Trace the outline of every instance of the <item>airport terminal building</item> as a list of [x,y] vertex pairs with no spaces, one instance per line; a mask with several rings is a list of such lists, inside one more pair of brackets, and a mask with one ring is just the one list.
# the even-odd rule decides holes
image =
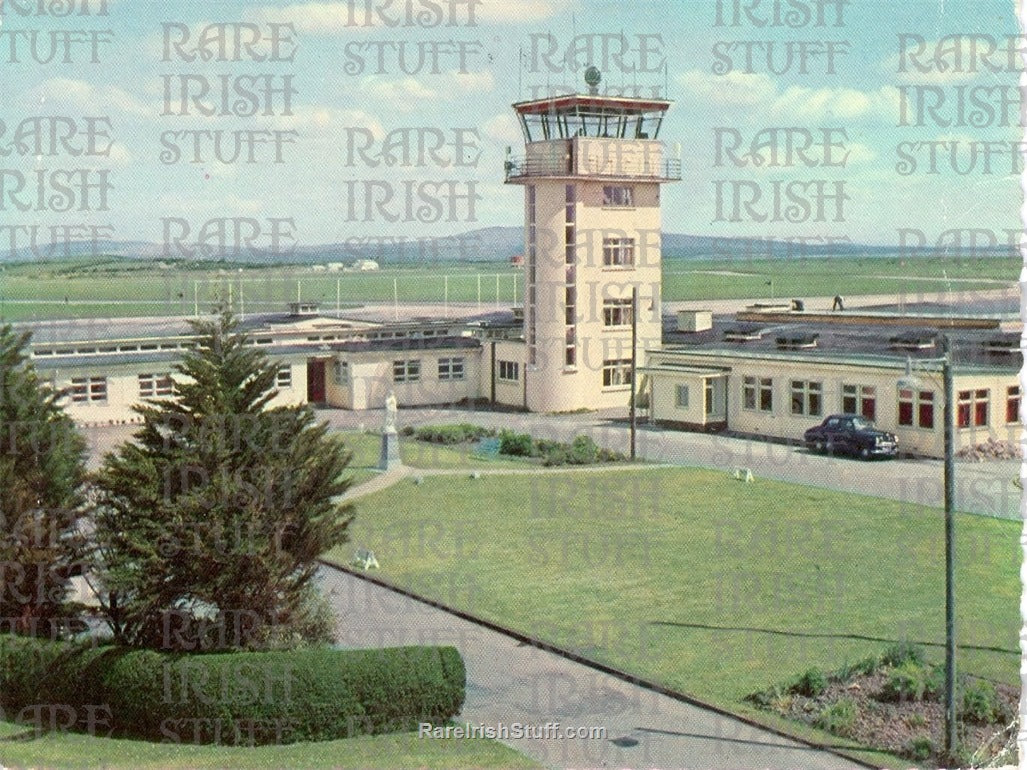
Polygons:
[[[799,304],[751,306],[729,316],[699,310],[666,317],[661,299],[661,185],[681,178],[680,161],[667,158],[658,134],[670,102],[597,95],[598,73],[591,73],[591,92],[514,104],[525,140],[525,155],[505,159],[505,180],[524,189],[524,307],[466,319],[418,318],[401,322],[320,312],[316,305],[297,302],[279,312],[246,317],[242,328],[278,365],[276,404],[310,403],[350,410],[381,409],[390,390],[404,407],[480,402],[539,413],[628,407],[633,385],[643,416],[653,423],[687,430],[724,431],[783,439],[801,439],[803,431],[835,412],[863,414],[898,435],[901,450],[932,456],[942,455],[942,387],[938,367],[941,333],[952,342],[956,397],[957,446],[1018,437],[1020,344],[1015,308],[976,309],[974,316],[943,306],[808,311]],[[82,424],[118,424],[135,420],[134,403],[171,395],[174,366],[195,342],[185,318],[120,321],[43,322],[31,325],[33,363],[65,396],[68,413]],[[897,386],[909,368],[921,379],[916,390]]]

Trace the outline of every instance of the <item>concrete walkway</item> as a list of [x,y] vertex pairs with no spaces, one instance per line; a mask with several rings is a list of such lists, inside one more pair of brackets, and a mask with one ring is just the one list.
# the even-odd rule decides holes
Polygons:
[[[783,768],[846,770],[864,767],[837,755],[810,747],[740,721],[649,690],[543,650],[343,572],[326,567],[321,572],[322,585],[338,617],[340,645],[354,648],[417,644],[452,644],[459,649],[467,665],[467,699],[459,721],[496,728],[518,724],[537,728],[538,737],[509,738],[502,742],[552,768],[688,768],[692,770]],[[597,737],[567,737],[567,728],[600,728],[606,731]]]

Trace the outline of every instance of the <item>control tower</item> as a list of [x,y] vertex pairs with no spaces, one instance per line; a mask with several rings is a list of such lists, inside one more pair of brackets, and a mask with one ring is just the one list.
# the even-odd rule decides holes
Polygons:
[[667,159],[659,134],[670,101],[599,95],[600,72],[592,66],[584,74],[589,94],[570,94],[513,104],[525,138],[525,156],[515,157],[508,151],[505,182],[525,187],[525,404],[530,411],[549,412],[628,406],[632,375],[632,318],[637,313],[637,359],[661,342],[661,236],[660,185],[681,179],[681,159]]

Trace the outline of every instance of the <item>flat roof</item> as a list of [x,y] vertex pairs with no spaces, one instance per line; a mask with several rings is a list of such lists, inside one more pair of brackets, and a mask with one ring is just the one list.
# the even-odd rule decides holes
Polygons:
[[[851,364],[902,367],[907,359],[918,360],[939,359],[942,355],[938,329],[916,325],[914,317],[906,327],[884,327],[869,325],[847,326],[802,321],[799,317],[783,323],[771,317],[762,322],[746,320],[741,321],[729,316],[714,316],[711,329],[695,332],[678,331],[676,314],[664,316],[662,341],[665,351],[695,352],[730,356],[747,359],[790,360],[799,359]],[[944,332],[950,341],[954,365],[959,366],[1013,373],[1021,369],[1020,334],[997,329],[948,329]],[[797,347],[794,342],[800,338],[816,342],[810,347]]]
[[651,111],[667,111],[672,104],[670,100],[648,99],[633,97],[594,95],[588,94],[567,94],[540,99],[514,103],[513,108],[520,114],[541,114],[555,112],[559,113],[568,112],[575,113],[581,110],[615,111],[633,113]]

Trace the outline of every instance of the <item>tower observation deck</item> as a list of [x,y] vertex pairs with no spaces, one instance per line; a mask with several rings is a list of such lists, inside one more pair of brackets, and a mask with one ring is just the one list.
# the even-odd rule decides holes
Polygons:
[[[681,179],[681,159],[668,159],[659,136],[670,101],[598,95],[597,87],[602,76],[594,67],[585,72],[591,93],[563,95],[513,104],[525,139],[524,155],[517,157],[508,149],[505,165],[505,182],[525,187],[525,332],[524,401],[530,411],[566,411],[584,408],[627,407],[633,374],[632,361],[647,348],[661,344],[661,237],[660,184]],[[632,349],[632,323],[637,327],[637,345]]]

